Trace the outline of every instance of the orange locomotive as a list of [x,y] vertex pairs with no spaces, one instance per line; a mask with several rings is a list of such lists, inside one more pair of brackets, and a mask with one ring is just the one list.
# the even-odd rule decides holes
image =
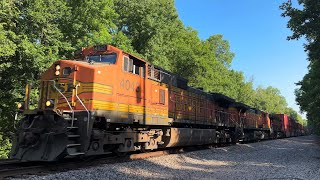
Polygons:
[[140,58],[109,45],[104,45],[84,48],[75,60],[60,60],[56,62],[41,76],[40,85],[40,95],[38,109],[32,110],[24,109],[24,118],[20,121],[11,153],[11,158],[35,161],[53,161],[68,156],[90,155],[105,154],[114,152],[120,155],[132,151],[146,151],[165,147],[198,145],[233,142],[240,140],[250,140],[265,139],[270,137],[270,120],[267,114],[253,109],[226,96],[216,93],[206,93],[199,89],[188,87],[186,80],[151,64]]
[[304,126],[300,124],[294,119],[285,114],[275,114],[271,116],[271,117],[273,128],[273,134],[274,134],[276,138],[290,137],[297,136],[305,135],[305,133]]

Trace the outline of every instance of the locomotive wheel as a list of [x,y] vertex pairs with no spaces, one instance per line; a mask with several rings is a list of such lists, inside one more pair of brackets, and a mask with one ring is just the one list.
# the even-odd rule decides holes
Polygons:
[[120,145],[118,146],[117,146],[114,148],[113,153],[115,153],[117,156],[122,157],[126,156],[128,152],[120,152],[119,149],[120,147],[119,146],[122,146]]
[[143,153],[151,152],[151,149],[145,149],[145,146],[141,146],[140,152],[141,151]]
[[128,153],[129,152],[119,152],[118,149],[117,149],[113,151],[117,156],[122,157],[126,156]]

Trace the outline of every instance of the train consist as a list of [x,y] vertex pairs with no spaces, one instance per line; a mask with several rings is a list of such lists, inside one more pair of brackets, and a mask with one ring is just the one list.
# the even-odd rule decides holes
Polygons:
[[23,117],[18,123],[15,140],[10,154],[11,158],[27,161],[54,161],[65,157],[97,155],[113,152],[119,155],[132,151],[147,151],[168,147],[201,145],[266,139],[304,135],[304,127],[284,114],[270,115],[265,112],[250,107],[222,94],[205,92],[187,85],[187,80],[153,65],[144,60],[110,45],[100,45],[81,49],[81,53],[73,60],[58,60],[41,76],[40,85],[40,94],[38,108],[34,110],[28,110],[28,92],[26,96],[24,106],[20,106]]

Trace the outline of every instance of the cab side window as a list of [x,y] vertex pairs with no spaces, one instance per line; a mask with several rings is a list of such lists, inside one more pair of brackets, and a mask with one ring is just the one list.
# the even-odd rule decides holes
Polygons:
[[124,56],[123,65],[123,69],[126,73],[127,72],[138,75],[143,77],[145,76],[144,73],[145,64],[144,62],[137,59],[133,59],[132,57],[132,59],[126,56]]
[[160,96],[159,101],[160,99],[160,104],[166,105],[165,104],[165,90],[161,89],[160,90]]
[[126,57],[124,57],[123,70],[127,72],[132,72],[133,70],[133,60],[128,57],[124,56]]
[[123,69],[124,71],[128,71],[128,65],[129,61],[128,63],[129,59],[128,57],[124,57],[123,65]]

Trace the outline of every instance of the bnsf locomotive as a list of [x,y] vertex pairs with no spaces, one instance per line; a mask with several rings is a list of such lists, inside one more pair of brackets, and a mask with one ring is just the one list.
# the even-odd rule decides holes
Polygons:
[[[40,96],[37,110],[28,110],[27,97],[23,111],[23,117],[19,122],[11,153],[11,158],[29,161],[54,161],[66,157],[105,154],[113,152],[119,155],[132,151],[147,151],[162,148],[178,146],[186,146],[256,140],[297,135],[303,134],[303,127],[293,123],[291,128],[288,124],[288,117],[284,115],[278,115],[270,116],[266,113],[243,104],[221,94],[215,93],[207,93],[201,90],[187,86],[187,81],[181,77],[155,66],[140,58],[109,45],[102,45],[82,49],[81,53],[73,60],[58,60],[41,76],[40,85]],[[290,135],[289,128],[294,129]],[[284,119],[287,123],[283,126]]]

